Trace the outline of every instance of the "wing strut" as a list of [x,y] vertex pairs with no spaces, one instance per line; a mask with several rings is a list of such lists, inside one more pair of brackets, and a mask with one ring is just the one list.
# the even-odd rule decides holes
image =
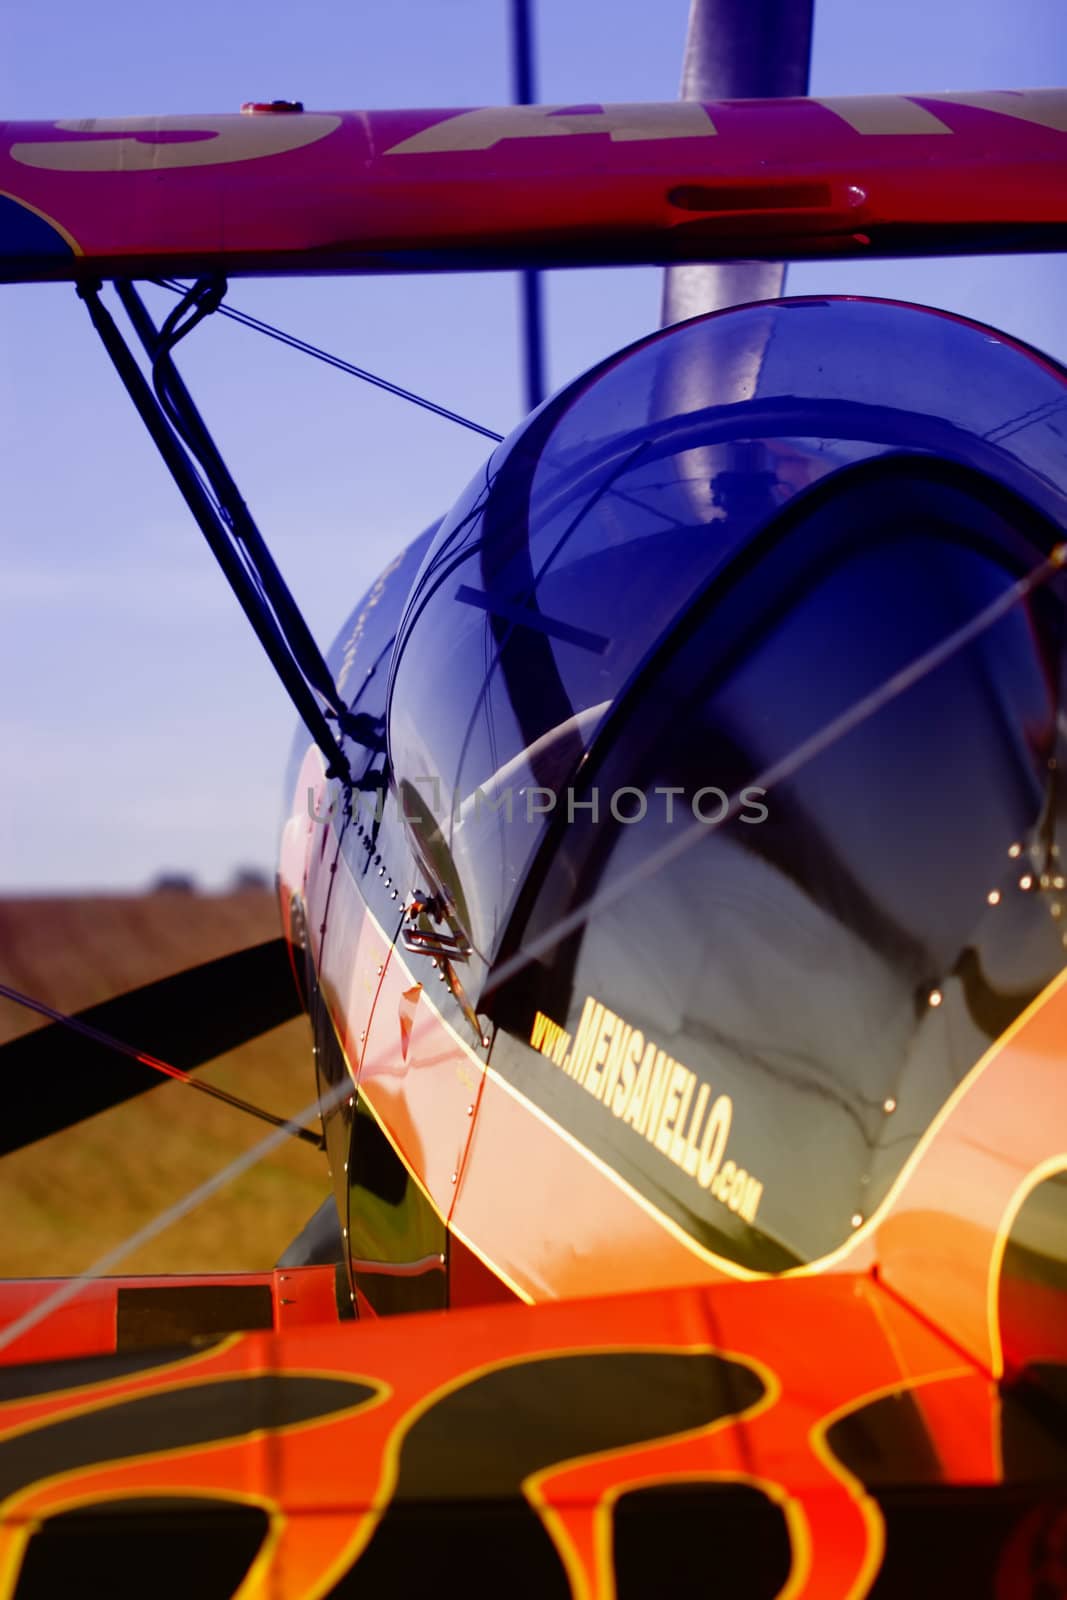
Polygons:
[[351,784],[351,770],[341,742],[327,718],[334,720],[341,735],[373,749],[381,738],[373,720],[348,712],[326,664],[242,496],[173,362],[172,351],[178,342],[221,304],[227,285],[223,278],[195,282],[158,330],[131,282],[118,281],[115,289],[151,364],[151,385],[101,299],[99,283],[82,285],[77,290],[131,399],[307,729],[327,759],[327,775]]

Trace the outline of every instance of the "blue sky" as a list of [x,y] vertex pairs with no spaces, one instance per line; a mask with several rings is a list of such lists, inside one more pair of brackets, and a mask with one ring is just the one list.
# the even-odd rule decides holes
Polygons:
[[[0,788],[0,892],[142,886],[162,870],[184,870],[217,887],[242,863],[272,870],[282,801],[281,776],[295,716],[130,407],[70,287],[0,288],[0,466],[4,488],[0,630],[2,781]],[[486,104],[509,98],[505,0],[215,0],[188,0],[165,11],[142,0],[0,1],[0,103],[9,118],[232,110],[247,98],[294,97],[316,108]],[[386,559],[454,499],[486,453],[476,437],[216,318],[183,347],[183,368],[309,620],[325,645]],[[425,279],[235,282],[232,302],[506,432],[520,417],[515,281],[508,275]],[[813,93],[911,91],[1062,84],[1067,58],[1062,0],[824,0],[816,9]],[[688,0],[537,0],[540,99],[556,103],[672,98],[676,94]],[[1067,360],[1067,290],[1062,257],[797,267],[789,290],[882,294],[947,307],[994,323]],[[630,270],[552,274],[547,293],[553,386],[657,325],[660,274]]]

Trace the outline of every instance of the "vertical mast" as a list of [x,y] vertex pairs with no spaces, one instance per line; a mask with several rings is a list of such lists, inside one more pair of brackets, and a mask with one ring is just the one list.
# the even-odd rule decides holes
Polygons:
[[[544,397],[545,389],[541,276],[537,271],[527,270],[520,275],[521,318],[524,370],[524,399],[527,412],[535,409]],[[535,103],[536,98],[531,0],[512,0],[513,92],[514,103],[524,105]]]
[[[804,96],[808,88],[812,26],[812,0],[691,0],[679,98],[703,103],[723,99]],[[664,327],[702,313],[781,295],[786,267],[776,261],[673,265],[665,270],[661,322]]]

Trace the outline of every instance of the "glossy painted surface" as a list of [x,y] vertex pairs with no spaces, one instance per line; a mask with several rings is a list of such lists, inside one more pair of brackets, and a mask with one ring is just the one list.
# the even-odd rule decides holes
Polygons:
[[[57,1308],[45,1321],[0,1349],[0,1368],[16,1368],[21,1364],[60,1361],[111,1353],[124,1348],[119,1307],[120,1297],[129,1293],[165,1291],[179,1306],[191,1290],[194,1299],[205,1290],[252,1289],[268,1291],[272,1313],[266,1322],[278,1331],[336,1320],[333,1268],[291,1268],[253,1274],[216,1273],[204,1278],[192,1275],[144,1276],[124,1279],[108,1278],[86,1283],[72,1301]],[[30,1313],[65,1280],[42,1278],[0,1281],[0,1327]]]
[[955,248],[1036,248],[1062,245],[1067,213],[1063,172],[1067,98],[1061,89],[942,95],[644,105],[120,118],[4,125],[0,130],[0,264],[8,280],[219,270],[425,270],[537,260],[568,262],[927,252]]
[[[865,1276],[830,1281],[721,1286],[535,1308],[510,1307],[237,1337],[168,1360],[151,1351],[120,1366],[84,1364],[0,1371],[0,1594],[11,1595],[31,1541],[51,1532],[49,1519],[93,1506],[111,1510],[114,1546],[99,1521],[81,1560],[118,1559],[131,1518],[164,1512],[178,1532],[193,1500],[261,1506],[270,1520],[241,1598],[424,1594],[443,1570],[462,1573],[462,1592],[476,1600],[507,1591],[532,1600],[599,1600],[680,1592],[695,1569],[747,1596],[818,1600],[955,1591],[982,1600],[1037,1596],[1055,1568],[1064,1490],[1034,1463],[1055,1445],[1013,1390],[999,1390],[944,1337]],[[208,1545],[200,1562],[205,1585],[216,1568]]]

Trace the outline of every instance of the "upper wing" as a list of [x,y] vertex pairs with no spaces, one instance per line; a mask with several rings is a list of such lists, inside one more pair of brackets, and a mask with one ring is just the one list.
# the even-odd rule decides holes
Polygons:
[[939,95],[479,109],[129,118],[4,125],[0,130],[0,278],[15,281],[202,272],[443,270],[533,264],[581,264],[1058,248],[1067,243],[1067,89]]

